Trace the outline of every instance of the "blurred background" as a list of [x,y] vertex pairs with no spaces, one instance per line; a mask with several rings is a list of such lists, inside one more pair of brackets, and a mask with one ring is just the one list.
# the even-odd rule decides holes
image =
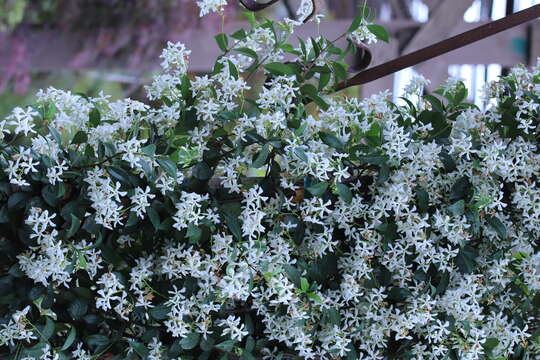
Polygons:
[[[51,86],[94,95],[102,90],[114,98],[129,97],[145,100],[143,85],[149,84],[152,74],[159,69],[159,54],[167,41],[182,41],[192,50],[190,71],[197,75],[210,71],[214,60],[220,52],[213,38],[221,29],[222,19],[218,14],[200,18],[196,0],[0,0],[0,118],[4,117],[13,107],[32,103],[34,94],[38,89]],[[390,30],[392,38],[389,44],[381,43],[371,46],[374,57],[372,65],[379,64],[477,26],[539,3],[540,0],[318,0],[318,11],[326,16],[319,27],[313,23],[305,24],[299,31],[299,36],[315,36],[319,32],[331,38],[346,29],[355,13],[356,6],[365,4],[376,10],[378,23]],[[392,91],[394,97],[399,97],[406,82],[417,72],[432,80],[429,90],[433,90],[450,75],[464,79],[470,90],[469,99],[482,106],[480,91],[485,83],[505,73],[513,65],[520,63],[533,66],[540,55],[540,25],[538,20],[502,33],[435,59],[355,89],[350,90],[353,96],[366,96],[387,89]],[[241,14],[242,10],[235,0],[230,0],[224,16],[226,32],[247,26]],[[301,0],[283,0],[264,11],[264,15],[276,18],[294,15]],[[348,59],[354,70],[355,59]]]

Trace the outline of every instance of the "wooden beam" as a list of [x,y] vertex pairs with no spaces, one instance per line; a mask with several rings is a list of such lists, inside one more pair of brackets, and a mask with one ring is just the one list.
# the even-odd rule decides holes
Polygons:
[[529,32],[530,36],[529,62],[529,66],[536,66],[540,58],[540,21],[537,21],[530,24],[530,28]]
[[430,14],[429,20],[415,35],[412,39],[403,49],[402,53],[405,54],[410,53],[424,47],[449,37],[451,32],[459,25],[463,23],[463,16],[466,10],[470,7],[474,0],[453,0],[451,1],[444,1],[439,4],[433,14]]

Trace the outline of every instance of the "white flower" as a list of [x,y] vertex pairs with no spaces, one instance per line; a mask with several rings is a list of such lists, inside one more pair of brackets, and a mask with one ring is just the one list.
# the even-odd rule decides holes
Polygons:
[[54,185],[58,182],[62,182],[61,176],[62,176],[65,171],[69,170],[69,169],[68,165],[64,159],[60,162],[59,163],[58,160],[54,166],[47,169],[47,177],[49,181],[52,185]]
[[209,199],[208,195],[201,195],[194,193],[190,193],[182,191],[180,201],[176,205],[177,212],[173,218],[175,222],[173,227],[179,230],[186,228],[188,228],[189,224],[198,225],[208,215],[203,210],[203,202]]
[[227,0],[203,0],[201,1],[197,1],[197,5],[200,9],[200,17],[202,17],[210,13],[211,12],[222,12],[223,8],[223,7],[227,5]]
[[362,21],[358,28],[348,35],[348,38],[352,41],[356,43],[365,43],[370,44],[375,43],[377,42],[377,38],[369,29],[367,25],[369,25],[364,21]]
[[187,71],[189,55],[191,54],[191,51],[186,49],[185,45],[179,42],[175,43],[169,41],[167,44],[167,48],[164,49],[160,57],[163,59],[161,66],[165,71],[174,71],[176,76],[185,74]]
[[240,324],[240,318],[238,318],[233,315],[229,315],[226,319],[222,320],[218,320],[217,324],[220,326],[225,327],[223,331],[223,335],[230,334],[232,340],[241,341],[244,337],[248,335],[248,331],[244,331],[244,324]]
[[34,117],[39,115],[36,111],[29,107],[25,110],[17,106],[13,111],[11,115],[6,118],[7,124],[15,127],[13,131],[15,135],[16,134],[24,133],[25,137],[30,133],[36,133],[33,127],[34,125]]
[[133,204],[132,211],[136,213],[137,217],[143,219],[147,209],[150,205],[149,200],[154,199],[156,195],[150,193],[151,189],[148,185],[144,191],[140,187],[135,188],[135,195],[131,196],[131,200]]
[[31,308],[28,306],[21,311],[17,311],[12,315],[12,319],[6,324],[0,324],[0,346],[4,346],[9,344],[11,346],[15,346],[15,341],[23,340],[29,343],[33,340],[38,338],[35,334],[34,336],[34,331],[31,326],[26,326],[30,324],[28,324],[26,317]]
[[103,169],[97,167],[90,171],[89,171],[85,180],[89,185],[88,190],[88,196],[92,202],[92,206],[96,212],[95,213],[95,222],[102,225],[107,228],[112,229],[123,222],[122,215],[123,208],[120,203],[120,198],[128,193],[119,190],[121,186],[119,182],[114,183],[109,176],[108,177]]

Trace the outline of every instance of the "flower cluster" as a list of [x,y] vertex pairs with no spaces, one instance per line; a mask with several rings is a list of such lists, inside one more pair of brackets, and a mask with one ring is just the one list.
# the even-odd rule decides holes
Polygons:
[[[0,358],[25,360],[158,359],[531,359],[540,356],[540,178],[540,66],[529,71],[520,65],[485,89],[486,111],[466,102],[467,89],[454,78],[430,95],[423,94],[427,79],[417,76],[406,89],[404,104],[392,104],[387,91],[362,100],[333,91],[348,74],[344,58],[359,42],[386,38],[385,32],[369,23],[363,11],[343,37],[349,45],[345,51],[322,36],[294,47],[288,40],[296,23],[252,20],[252,29],[215,37],[223,51],[210,75],[188,77],[189,51],[181,44],[169,43],[162,56],[163,71],[146,90],[153,106],[129,99],[110,101],[107,96],[88,97],[54,89],[39,92],[36,106],[16,110],[0,123],[0,249],[4,258],[0,265]],[[220,10],[226,1],[198,1],[202,13]],[[256,71],[264,75],[264,82],[251,81]],[[309,17],[306,1],[300,12]]]

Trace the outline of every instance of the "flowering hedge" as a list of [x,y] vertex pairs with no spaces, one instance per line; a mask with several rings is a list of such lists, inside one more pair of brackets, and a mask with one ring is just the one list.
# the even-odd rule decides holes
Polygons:
[[[349,44],[345,51],[323,37],[301,41],[298,49],[288,42],[297,21],[258,21],[250,14],[251,29],[215,36],[223,52],[210,75],[187,77],[189,51],[181,44],[169,43],[163,54],[162,72],[147,89],[152,106],[128,99],[111,102],[104,94],[94,98],[50,88],[39,92],[36,106],[15,109],[0,125],[0,316],[0,358],[9,360],[187,359],[532,359],[539,355],[540,263],[540,164],[539,141],[540,66],[529,72],[522,66],[485,88],[487,111],[465,102],[468,93],[462,82],[451,79],[433,95],[422,95],[426,79],[418,77],[408,86],[401,104],[391,103],[388,91],[363,100],[334,93],[333,88],[348,75],[343,58],[354,49],[356,41],[386,40],[386,31],[370,22],[364,7],[344,36]],[[248,82],[258,70],[266,76],[263,83]]]

